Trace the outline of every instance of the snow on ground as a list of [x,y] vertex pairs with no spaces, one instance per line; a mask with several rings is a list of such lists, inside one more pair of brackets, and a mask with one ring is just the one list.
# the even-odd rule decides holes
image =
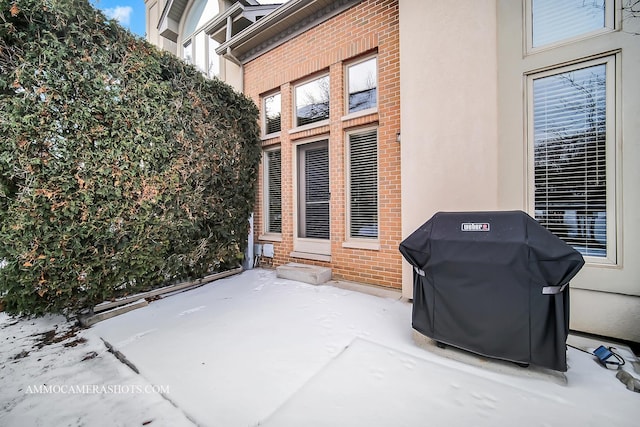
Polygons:
[[[277,278],[274,271],[255,269],[193,290],[154,301],[148,306],[102,322],[92,328],[64,335],[69,327],[61,317],[16,322],[0,313],[0,426],[53,425],[191,425],[232,427],[237,426],[420,426],[424,425],[549,426],[636,426],[640,417],[640,394],[630,392],[615,377],[615,371],[604,369],[590,355],[569,348],[566,384],[541,375],[531,375],[529,370],[495,368],[491,363],[465,363],[455,357],[456,350],[430,351],[414,343],[411,326],[411,305],[398,299],[381,298],[331,286],[315,286]],[[75,385],[83,384],[152,386],[146,393],[30,394],[27,387],[42,384]],[[100,337],[111,344],[139,369],[140,376],[107,353]],[[57,325],[55,336],[62,340],[38,348],[39,334],[53,329]],[[594,347],[598,344],[583,339],[580,344]],[[16,358],[24,350],[30,354]]]
[[60,316],[49,316],[41,318],[16,320],[0,312],[0,427],[62,426],[140,426],[144,425],[159,426],[194,426],[183,413],[160,395],[165,389],[149,382],[116,359],[112,354],[107,352],[104,343],[91,330],[79,330]]
[[97,324],[93,330],[127,356],[149,382],[171,385],[170,399],[200,425],[229,427],[262,425],[279,426],[319,425],[380,426],[394,425],[419,426],[430,420],[436,425],[489,425],[493,426],[532,425],[593,425],[637,426],[640,418],[640,394],[629,392],[615,377],[615,372],[600,367],[590,355],[570,349],[566,386],[542,376],[513,375],[509,370],[486,369],[446,358],[417,346],[412,337],[410,304],[397,299],[386,299],[329,286],[316,286],[277,278],[274,271],[257,269],[181,294],[155,302],[149,306]]

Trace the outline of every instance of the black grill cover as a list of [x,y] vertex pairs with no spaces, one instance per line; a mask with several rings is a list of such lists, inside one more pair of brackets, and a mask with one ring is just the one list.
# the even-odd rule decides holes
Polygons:
[[566,371],[566,341],[569,329],[569,290],[567,285],[585,263],[581,254],[544,228],[533,218],[521,211],[438,213],[409,236],[400,245],[400,252],[414,268],[414,294],[412,320],[413,328],[434,340],[490,357],[526,364],[532,364],[560,371]]

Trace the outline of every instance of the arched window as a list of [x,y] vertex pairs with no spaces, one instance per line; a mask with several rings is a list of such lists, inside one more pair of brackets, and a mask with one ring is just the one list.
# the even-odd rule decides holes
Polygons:
[[183,29],[181,33],[182,39],[182,58],[186,61],[194,65],[207,76],[211,77],[218,76],[220,69],[219,58],[215,51],[215,49],[219,44],[204,32],[204,24],[219,14],[219,7],[218,0],[195,0],[190,7],[184,20]]

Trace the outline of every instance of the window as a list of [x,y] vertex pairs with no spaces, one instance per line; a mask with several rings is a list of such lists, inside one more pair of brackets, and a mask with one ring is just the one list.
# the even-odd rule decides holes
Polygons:
[[264,231],[267,233],[281,233],[282,229],[281,185],[281,149],[274,149],[264,152],[264,213]]
[[217,76],[220,72],[220,59],[215,50],[219,45],[215,40],[208,36],[207,38],[208,50],[208,62],[207,75],[211,78]]
[[295,99],[296,113],[295,122],[296,126],[300,126],[323,121],[329,119],[329,99],[330,89],[329,76],[324,76],[300,85],[295,88]]
[[329,203],[330,199],[329,184],[329,159],[328,143],[326,140],[297,146],[298,164],[298,238],[329,239],[330,233],[330,222]]
[[263,132],[266,135],[277,133],[281,131],[281,97],[280,92],[272,95],[265,97],[263,102],[264,122],[263,120],[264,128]]
[[194,35],[192,39],[195,45],[194,48],[195,55],[194,56],[194,64],[196,68],[208,76],[208,69],[209,69],[206,57],[208,48],[206,47],[208,36],[202,31]]
[[347,113],[352,113],[364,110],[373,109],[377,107],[377,58],[373,57],[347,67],[347,72],[348,104]]
[[613,29],[614,25],[614,0],[531,0],[527,3],[529,24],[528,39],[529,49],[536,48],[581,37],[608,30]]
[[218,43],[202,31],[194,35],[184,42],[182,56],[185,62],[192,64],[205,75],[212,78],[218,75],[220,71],[220,60],[215,51]]
[[189,39],[183,46],[183,57],[184,61],[190,64],[194,63],[193,62],[192,42]]
[[533,124],[529,137],[533,142],[533,155],[534,209],[536,219],[552,232],[586,256],[614,259],[615,213],[614,192],[615,137],[614,58],[610,57],[599,60],[529,76],[529,85]]
[[219,57],[215,52],[218,43],[205,33],[204,28],[211,17],[218,15],[219,11],[219,4],[218,0],[193,0],[188,8],[184,23],[180,31],[183,36],[182,43],[183,50],[182,57],[185,61],[195,66],[205,75],[211,78],[218,75],[220,71]]
[[349,236],[353,238],[378,239],[378,187],[377,136],[377,129],[361,132],[348,134],[348,183],[347,187],[348,197],[348,220]]

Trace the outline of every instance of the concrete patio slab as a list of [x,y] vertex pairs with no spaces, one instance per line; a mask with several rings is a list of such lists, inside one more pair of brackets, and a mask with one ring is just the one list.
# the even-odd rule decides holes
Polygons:
[[[278,278],[273,270],[254,269],[194,290],[155,301],[148,306],[99,323],[92,329],[137,367],[147,382],[168,385],[171,391],[165,396],[190,419],[202,426],[351,426],[426,425],[430,413],[435,425],[486,425],[497,426],[528,425],[523,420],[531,418],[539,425],[598,425],[635,426],[640,416],[640,395],[629,391],[615,376],[616,372],[602,368],[589,354],[568,348],[569,370],[564,384],[539,376],[520,375],[503,369],[492,369],[447,357],[419,346],[414,342],[411,324],[411,304],[398,298],[383,298],[325,285],[314,285]],[[630,362],[636,359],[631,352],[622,352]]]
[[[335,358],[260,426],[269,427],[380,426],[408,426],[421,425],[417,420],[424,420],[422,425],[449,426],[477,426],[516,425],[520,427],[554,425],[558,420],[550,420],[549,414],[564,413],[566,403],[555,396],[538,393],[535,388],[528,389],[507,385],[404,353],[357,337],[353,343]],[[596,425],[600,422],[611,423],[611,419],[602,413],[593,415],[582,409],[572,414],[572,425]],[[345,376],[351,380],[344,381]]]

